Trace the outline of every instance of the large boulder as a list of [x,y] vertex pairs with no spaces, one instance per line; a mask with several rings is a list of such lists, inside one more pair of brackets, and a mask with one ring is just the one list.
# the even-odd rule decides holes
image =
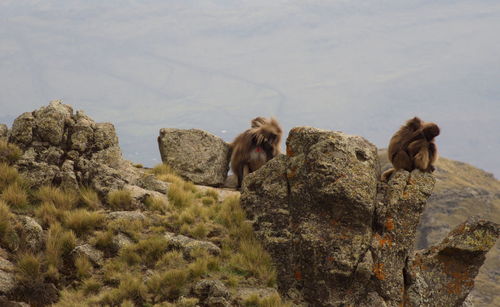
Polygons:
[[162,161],[170,166],[179,175],[185,179],[191,181],[196,184],[214,186],[222,186],[226,179],[229,168],[230,149],[228,144],[218,137],[202,130],[194,129],[185,130],[181,129],[163,128],[160,132],[158,139],[159,148]]
[[[298,304],[313,306],[399,306],[404,303],[411,280],[405,277],[404,272],[409,272],[407,260],[412,254],[419,220],[435,182],[433,175],[416,170],[410,173],[406,171],[396,171],[388,183],[379,182],[380,171],[377,149],[363,138],[336,132],[302,127],[292,129],[287,140],[287,155],[277,156],[260,169],[245,178],[242,189],[241,204],[252,221],[257,235],[273,258],[278,272],[278,288],[281,294]],[[488,250],[498,234],[491,230],[487,242],[478,241],[482,251]],[[461,303],[470,289],[464,289]],[[415,292],[428,291],[420,286]],[[477,271],[472,270],[470,275],[473,279]]]
[[120,189],[127,185],[134,185],[148,189],[152,187],[163,193],[167,192],[165,184],[150,178],[141,171],[134,167],[131,162],[124,160],[118,143],[118,139],[113,125],[109,123],[96,123],[82,111],[73,112],[73,108],[57,100],[32,112],[26,112],[16,118],[9,134],[9,142],[16,144],[25,152],[16,165],[33,187],[49,184],[54,184],[75,189],[86,185],[91,186],[103,195],[112,190]]

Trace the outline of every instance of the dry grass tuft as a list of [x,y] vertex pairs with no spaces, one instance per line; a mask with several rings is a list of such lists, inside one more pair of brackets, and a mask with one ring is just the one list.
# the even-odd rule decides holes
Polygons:
[[16,268],[17,272],[17,279],[24,284],[28,284],[33,285],[38,283],[42,281],[41,260],[39,256],[29,253],[19,255]]
[[149,196],[145,199],[144,203],[147,208],[152,211],[156,211],[162,213],[166,213],[168,210],[168,203],[164,200],[158,197]]
[[75,258],[74,263],[76,271],[75,274],[77,278],[81,280],[82,279],[90,277],[92,273],[93,268],[92,265],[87,257],[83,256],[79,256]]
[[68,210],[74,208],[77,203],[79,199],[79,195],[75,191],[69,190],[65,190],[61,188],[52,186],[41,186],[35,194],[35,197],[42,202],[48,202],[53,204],[57,209]]
[[180,208],[185,208],[189,206],[193,203],[194,199],[194,195],[191,192],[184,189],[183,186],[176,184],[171,184],[168,190],[168,197],[170,201],[175,207]]
[[281,297],[277,294],[261,298],[259,295],[255,294],[247,298],[243,301],[243,306],[246,307],[291,307],[291,304],[287,303],[284,303],[281,299]]
[[147,288],[149,293],[153,296],[153,302],[157,302],[165,300],[172,300],[176,299],[187,292],[188,289],[186,287],[188,280],[188,273],[186,270],[178,269],[174,269],[166,271],[155,273],[146,283]]
[[84,209],[81,209],[73,211],[67,212],[64,221],[64,225],[68,228],[74,231],[76,234],[80,236],[94,230],[96,228],[102,226],[105,218],[104,214],[100,212],[91,212]]
[[51,225],[55,223],[60,223],[64,220],[65,216],[65,211],[57,209],[52,202],[43,202],[39,207],[35,209],[35,215],[43,228],[47,228]]
[[22,184],[22,179],[20,175],[17,170],[14,167],[10,166],[6,163],[0,162],[0,192],[1,192],[7,187],[12,184],[16,183],[18,184]]
[[129,209],[132,207],[132,197],[130,191],[126,190],[114,190],[110,192],[109,192],[107,196],[107,201],[109,205],[112,209],[118,210],[122,210]]
[[1,194],[0,199],[4,201],[12,208],[20,209],[24,208],[28,206],[28,195],[24,188],[20,184],[16,182],[6,187]]
[[21,149],[17,146],[15,144],[9,143],[4,140],[0,140],[0,162],[11,164],[15,163],[21,157],[23,153]]
[[96,210],[102,207],[102,204],[96,191],[89,187],[84,187],[80,189],[80,199],[82,204],[86,207],[90,209]]
[[50,272],[51,277],[56,278],[58,277],[58,270],[62,267],[63,263],[63,257],[67,256],[76,246],[76,237],[73,231],[69,231],[62,228],[62,227],[59,223],[55,223],[50,226],[47,233],[46,248],[46,255],[47,263],[50,269],[49,274]]
[[9,207],[4,201],[0,200],[0,243],[1,245],[9,247],[9,249],[15,248],[18,244],[18,237],[14,226],[13,219],[13,215],[11,212]]

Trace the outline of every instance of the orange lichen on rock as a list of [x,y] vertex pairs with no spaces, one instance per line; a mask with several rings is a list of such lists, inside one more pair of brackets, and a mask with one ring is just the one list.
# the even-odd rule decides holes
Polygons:
[[373,267],[373,273],[374,273],[376,278],[380,280],[384,280],[385,278],[385,274],[383,268],[384,268],[384,264],[382,263],[375,263]]
[[300,271],[296,271],[294,274],[295,281],[296,280],[298,281],[302,280],[302,273]]
[[379,242],[379,246],[382,247],[386,246],[390,247],[393,243],[392,239],[388,236],[384,235],[384,237],[380,237]]
[[388,217],[386,220],[385,225],[386,230],[392,231],[394,228],[394,222],[392,217]]
[[286,147],[286,155],[290,157],[291,157],[295,154],[294,153],[290,146],[288,144]]
[[287,178],[289,178],[290,179],[295,177],[296,175],[296,168],[292,167],[291,169],[287,171]]

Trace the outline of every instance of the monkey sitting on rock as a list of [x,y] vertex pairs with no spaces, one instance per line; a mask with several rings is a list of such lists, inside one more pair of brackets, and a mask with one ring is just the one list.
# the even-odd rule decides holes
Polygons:
[[271,118],[257,117],[251,121],[251,128],[238,135],[231,144],[232,151],[231,160],[231,169],[238,179],[238,188],[240,188],[243,180],[246,175],[257,170],[268,161],[280,153],[280,145],[282,134],[282,130],[278,122],[275,118]]
[[381,180],[386,182],[394,171],[401,169],[409,171],[416,169],[426,172],[432,172],[435,170],[434,165],[438,157],[437,147],[435,143],[434,138],[440,134],[440,128],[434,123],[425,123],[419,117],[414,117],[406,122],[392,137],[388,149],[388,157],[394,167],[382,173]]

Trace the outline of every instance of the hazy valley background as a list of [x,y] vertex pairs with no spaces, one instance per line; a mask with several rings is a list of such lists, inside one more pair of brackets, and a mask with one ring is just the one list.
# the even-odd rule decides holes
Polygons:
[[438,123],[443,130],[438,140],[442,156],[470,163],[500,176],[500,83],[500,2],[496,1],[289,1],[96,1],[33,1],[2,0],[0,6],[0,122],[10,124],[20,113],[36,109],[53,99],[62,99],[76,108],[85,110],[94,120],[112,122],[116,126],[126,158],[150,166],[160,162],[156,139],[160,127],[202,128],[231,141],[238,132],[247,128],[252,117],[259,115],[278,117],[286,131],[295,126],[305,125],[362,135],[380,147],[385,147],[392,133],[408,118],[415,115]]

